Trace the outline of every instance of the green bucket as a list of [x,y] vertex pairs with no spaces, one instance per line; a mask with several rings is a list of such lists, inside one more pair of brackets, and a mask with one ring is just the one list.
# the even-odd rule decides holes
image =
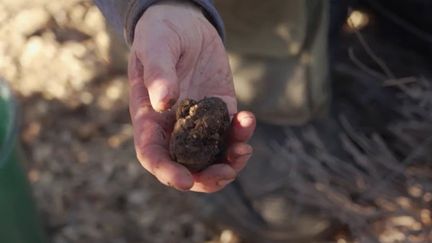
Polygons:
[[5,83],[0,78],[0,243],[46,243],[41,225],[38,219],[31,195],[31,190],[22,166],[19,161],[23,158],[19,156],[17,143],[18,129],[18,121],[17,117],[16,104],[10,91]]

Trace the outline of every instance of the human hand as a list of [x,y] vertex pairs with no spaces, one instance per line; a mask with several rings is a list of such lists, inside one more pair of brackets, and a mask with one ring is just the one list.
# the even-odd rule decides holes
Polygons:
[[[134,128],[134,138],[137,157],[143,167],[156,177],[161,183],[183,191],[192,191],[209,193],[218,191],[234,180],[238,173],[244,168],[252,153],[252,147],[246,143],[252,135],[255,128],[255,118],[252,113],[244,111],[237,113],[237,105],[231,71],[223,44],[216,30],[203,15],[199,9],[191,4],[166,1],[148,8],[136,25],[134,40],[131,49],[128,72],[130,85],[130,109],[131,117]],[[169,153],[169,138],[173,128],[175,120],[174,112],[170,109],[178,99],[191,98],[197,100],[205,97],[218,97],[225,101],[232,118],[232,125],[230,131],[226,159],[198,173],[193,174],[183,166],[171,160]]]

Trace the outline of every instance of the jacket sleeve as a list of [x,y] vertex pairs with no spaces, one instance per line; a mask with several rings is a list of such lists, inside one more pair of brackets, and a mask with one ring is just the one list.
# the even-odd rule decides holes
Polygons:
[[[95,3],[102,12],[110,25],[111,25],[118,34],[123,34],[127,43],[131,44],[133,40],[135,26],[139,19],[146,9],[161,0],[94,0]],[[201,8],[208,19],[215,27],[222,39],[224,38],[224,29],[222,20],[213,4],[213,0],[186,0],[192,2]]]

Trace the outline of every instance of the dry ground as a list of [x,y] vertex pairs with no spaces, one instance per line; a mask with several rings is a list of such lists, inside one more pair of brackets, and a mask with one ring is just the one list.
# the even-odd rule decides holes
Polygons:
[[[33,187],[35,197],[49,236],[54,243],[97,242],[127,243],[132,242],[203,242],[212,240],[216,242],[237,242],[227,230],[223,234],[192,215],[194,202],[184,194],[163,187],[145,172],[136,161],[132,141],[132,129],[127,108],[127,81],[125,76],[126,54],[124,47],[120,48],[119,42],[112,39],[98,10],[86,0],[53,1],[47,0],[3,0],[0,5],[0,75],[7,79],[19,98],[22,110],[22,142],[27,158],[28,177]],[[347,229],[352,230],[356,223],[371,226],[367,230],[362,228],[355,232],[339,231],[339,238],[369,239],[371,232],[384,242],[426,241],[430,239],[432,188],[430,184],[431,140],[432,86],[426,74],[414,72],[405,65],[418,57],[400,50],[406,59],[401,59],[399,53],[377,53],[393,61],[393,69],[397,69],[397,78],[409,76],[407,87],[400,87],[406,80],[396,79],[396,85],[387,73],[361,69],[361,61],[375,63],[364,51],[364,47],[355,40],[358,49],[353,49],[360,61],[354,61],[355,65],[340,63],[336,66],[340,80],[354,77],[358,79],[390,79],[390,83],[384,83],[387,95],[398,98],[398,106],[390,108],[388,114],[379,109],[388,101],[382,101],[368,88],[369,82],[359,82],[348,87],[348,91],[334,90],[339,96],[337,109],[351,115],[345,104],[355,103],[361,112],[352,114],[353,128],[341,118],[344,146],[357,164],[370,160],[377,162],[391,160],[395,168],[390,168],[383,163],[371,169],[373,177],[359,176],[357,182],[332,181],[336,186],[329,189],[322,183],[309,188],[314,196],[296,193],[298,199],[327,211]],[[319,161],[327,155],[327,151],[319,151],[320,143],[309,139],[320,160],[298,159],[297,170],[306,176],[292,181],[293,192],[297,193],[311,185],[300,183],[307,177],[320,176],[335,178],[333,173],[310,174],[308,163]],[[280,150],[286,155],[286,151],[299,150],[297,138],[293,136]],[[389,172],[391,176],[391,185],[384,183],[380,190],[369,192],[368,188],[382,182]],[[365,198],[356,201],[357,195],[341,195],[348,186]],[[366,98],[353,101],[349,95],[364,91]],[[393,110],[397,110],[399,120],[383,121],[393,115]],[[345,173],[353,169],[348,166],[334,173]],[[381,197],[377,196],[383,189],[390,190]],[[369,120],[361,113],[377,118]],[[383,71],[382,67],[374,65],[375,70]],[[337,82],[341,87],[350,82]]]

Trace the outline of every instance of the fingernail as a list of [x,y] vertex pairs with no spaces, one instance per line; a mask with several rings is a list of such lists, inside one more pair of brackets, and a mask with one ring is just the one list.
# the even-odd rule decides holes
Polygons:
[[237,147],[235,152],[240,156],[249,155],[253,153],[253,148],[249,144],[245,144],[245,145]]
[[183,178],[179,179],[178,187],[180,187],[177,189],[183,190],[187,190],[191,188],[193,183],[192,179],[189,177],[181,177]]
[[242,127],[248,127],[252,125],[254,120],[252,117],[245,117],[241,119],[240,122],[240,123]]
[[247,154],[239,156],[237,160],[240,160],[241,158],[241,161],[247,161],[251,158],[252,154],[253,153],[248,153],[250,154]]
[[158,103],[158,108],[159,108],[161,112],[169,110],[175,103],[175,99],[171,99],[167,102],[164,102],[162,101]]
[[235,180],[236,179],[230,179],[226,180],[221,180],[217,182],[217,185],[223,187],[224,187]]
[[168,106],[167,102],[165,102],[165,100],[168,95],[168,89],[166,87],[162,86],[157,90],[156,99],[158,103],[157,104],[158,107],[156,108],[160,111],[163,111],[167,109],[166,107]]
[[168,110],[168,105],[167,107],[166,103],[162,102],[159,102],[157,106],[158,106],[156,111],[160,113],[162,113],[167,110]]

